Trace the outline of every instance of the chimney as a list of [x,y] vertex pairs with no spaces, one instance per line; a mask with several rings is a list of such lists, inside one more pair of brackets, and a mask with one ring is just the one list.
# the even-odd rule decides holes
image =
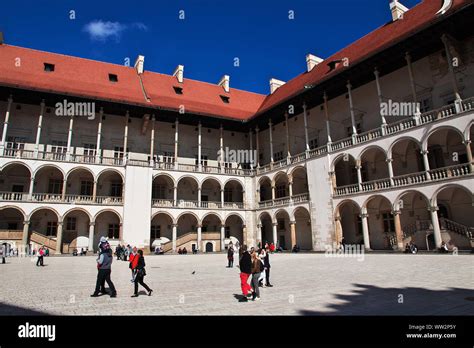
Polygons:
[[140,54],[137,58],[134,66],[137,71],[138,74],[143,74],[144,68],[144,59],[145,57],[141,55]]
[[392,15],[392,20],[395,21],[403,17],[403,14],[409,10],[409,9],[400,3],[399,4],[398,0],[391,0],[390,5],[390,7]]
[[311,54],[307,54],[306,56],[307,72],[309,72],[317,65],[323,61],[323,59]]
[[229,93],[230,91],[230,79],[229,75],[224,75],[221,79],[218,84],[220,86],[222,86],[226,93]]
[[273,94],[279,87],[283,86],[286,82],[273,78],[271,78],[270,81],[270,93]]
[[173,74],[177,79],[179,83],[183,83],[184,73],[184,66],[182,65],[178,65],[175,70]]

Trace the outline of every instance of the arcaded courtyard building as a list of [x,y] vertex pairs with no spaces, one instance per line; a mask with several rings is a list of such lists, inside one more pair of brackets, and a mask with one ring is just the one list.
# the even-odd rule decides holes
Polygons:
[[438,248],[443,241],[464,250],[473,248],[474,214],[474,174],[471,139],[474,135],[474,6],[470,0],[452,0],[442,9],[438,0],[426,0],[409,10],[397,1],[389,3],[393,20],[326,59],[307,54],[306,71],[288,82],[270,79],[270,94],[262,95],[232,88],[227,74],[215,85],[186,78],[184,67],[179,65],[171,76],[147,71],[144,57],[139,55],[133,68],[0,43],[0,115],[3,125],[0,146],[0,242],[13,246],[45,244],[57,253],[70,253],[74,248],[94,250],[101,236],[107,236],[113,244],[126,243],[150,250],[160,244],[168,253],[184,247],[208,252],[221,251],[231,239],[251,245],[268,240],[288,250],[295,244],[304,250],[321,251],[336,244],[360,244],[371,250],[402,250],[411,239],[422,249]]

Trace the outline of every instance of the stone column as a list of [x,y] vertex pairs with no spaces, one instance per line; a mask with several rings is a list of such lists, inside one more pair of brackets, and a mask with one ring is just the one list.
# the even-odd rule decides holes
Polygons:
[[275,189],[275,183],[273,182],[271,183],[272,195],[272,201],[274,201],[276,196]]
[[224,146],[223,131],[223,127],[221,123],[220,128],[220,159],[221,159],[219,164],[222,172],[224,171]]
[[69,161],[71,156],[71,145],[72,141],[73,129],[74,117],[70,115],[70,119],[68,132],[67,147],[66,156],[66,160]]
[[202,249],[202,226],[200,223],[197,227],[197,242],[198,250],[201,251]]
[[178,119],[176,119],[175,124],[175,135],[174,154],[174,162],[175,170],[179,169],[178,168],[178,145],[179,133],[178,131],[179,127],[179,123]]
[[202,187],[200,186],[198,186],[198,206],[200,209],[201,205],[201,193]]
[[305,140],[305,145],[306,157],[308,157],[308,151],[310,150],[309,143],[308,127],[307,118],[307,107],[306,103],[303,103],[303,118],[304,122]]
[[290,221],[290,232],[291,248],[297,244],[296,235],[296,222],[294,221]]
[[177,186],[174,186],[173,189],[173,206],[177,206]]
[[13,102],[12,95],[10,95],[8,99],[7,109],[5,115],[5,120],[4,120],[2,136],[0,146],[0,155],[4,155],[4,150],[7,137],[8,128],[12,102]]
[[89,225],[89,233],[88,250],[91,253],[95,252],[94,251],[94,232],[95,224],[94,222],[90,222]]
[[330,123],[329,118],[328,101],[328,97],[325,91],[323,96],[324,102],[324,106],[326,122],[327,137],[328,149],[329,152],[330,148],[330,144],[332,143],[332,139],[330,133]]
[[150,143],[150,163],[153,167],[154,165],[154,152],[155,134],[155,125],[156,119],[154,113],[152,116],[151,122],[152,120]]
[[358,160],[355,167],[357,171],[358,184],[359,190],[360,191],[362,191],[362,177],[361,168],[362,168],[360,160]]
[[341,223],[341,219],[340,215],[336,215],[335,218],[335,241],[334,241],[337,245],[341,244],[343,235],[342,227]]
[[97,182],[98,181],[94,180],[93,185],[93,191],[92,200],[95,204],[96,203],[97,195]]
[[429,172],[430,170],[428,155],[428,151],[426,150],[422,150],[421,153],[423,156],[423,162],[427,180],[431,180],[431,177]]
[[65,179],[63,179],[63,183],[61,197],[61,201],[64,202],[66,197],[67,184],[67,180]]
[[100,110],[99,115],[98,126],[97,135],[96,154],[96,163],[101,163],[101,136],[102,132],[103,112],[103,107],[101,107]]
[[269,132],[270,150],[270,163],[272,167],[273,165],[274,159],[273,148],[273,144],[272,127],[272,122],[270,118],[268,125],[269,127]]
[[415,114],[414,116],[415,124],[418,125],[420,124],[420,116],[421,114],[417,98],[416,85],[414,77],[413,69],[412,68],[411,56],[408,51],[407,53],[406,51],[405,58],[407,63],[408,73],[409,74],[411,93],[412,91],[413,102],[417,105]]
[[248,134],[249,138],[250,156],[249,161],[250,159],[250,169],[252,169],[254,168],[256,163],[256,159],[254,155],[253,146],[253,135],[251,130],[250,129]]
[[395,185],[394,184],[394,183],[393,176],[394,178],[393,169],[393,164],[392,166],[393,159],[391,158],[387,158],[386,160],[388,168],[390,183],[391,186]]
[[368,216],[366,208],[363,208],[362,211],[361,215],[363,235],[364,242],[364,246],[366,250],[370,250],[370,240],[368,224]]
[[273,243],[274,243],[276,247],[278,243],[277,236],[277,225],[279,224],[275,223],[272,223],[272,231]]
[[172,252],[175,253],[176,251],[177,232],[177,224],[173,224],[172,227]]
[[26,251],[29,240],[29,232],[30,220],[29,222],[28,220],[23,222],[23,229],[22,240],[23,250]]
[[293,179],[291,175],[290,174],[288,183],[289,193],[290,201],[292,201],[293,195]]
[[289,131],[288,113],[286,111],[285,113],[285,122],[286,128],[285,126],[286,134],[286,138],[287,156],[287,161],[289,161],[291,156],[290,140]]
[[128,146],[128,133],[129,115],[129,111],[127,110],[125,119],[124,136],[123,153],[124,151],[124,164],[128,163],[127,162],[128,154],[127,148]]
[[220,192],[221,194],[221,206],[223,209],[225,201],[225,197],[224,193],[225,193],[224,189],[221,188]]
[[201,155],[201,135],[202,129],[201,122],[199,122],[198,127],[198,169],[200,173],[202,170]]
[[[381,89],[380,81],[379,76],[379,72],[377,68],[375,68],[374,71],[375,78],[376,84],[380,110],[381,110],[383,101],[383,97]],[[386,131],[386,121],[385,117],[382,114],[382,112],[380,112],[381,120],[382,121],[381,128],[382,135],[385,135]]]
[[257,168],[261,167],[260,166],[260,158],[259,153],[260,155],[259,138],[259,129],[258,125],[255,129],[256,134],[255,139],[256,137],[256,148],[257,156],[256,160]]
[[224,251],[225,249],[225,225],[221,225],[220,235],[221,243],[221,251]]
[[440,248],[442,243],[442,240],[440,228],[437,211],[439,209],[438,206],[431,206],[427,209],[430,211],[432,224],[433,225],[434,241],[435,239],[436,248]]
[[57,225],[57,237],[56,242],[57,240],[56,247],[56,253],[54,254],[62,254],[62,236],[63,222],[61,221],[59,221]]
[[401,211],[393,211],[392,214],[394,218],[395,231],[396,235],[397,242],[397,246],[400,251],[404,251],[403,234],[400,217]]
[[262,238],[262,233],[261,229],[262,225],[261,224],[257,224],[257,244],[259,243],[263,243]]
[[470,173],[474,173],[473,157],[471,148],[470,143],[471,145],[471,140],[462,141],[466,147],[466,151],[469,165]]
[[462,99],[460,94],[456,77],[453,64],[453,58],[450,51],[449,46],[450,41],[447,35],[443,34],[441,37],[442,42],[443,42],[446,54],[447,64],[448,62],[448,68],[451,79],[453,91],[455,97],[455,101],[456,111],[458,113],[462,112]]
[[30,180],[29,192],[28,196],[28,200],[32,200],[33,196],[34,186],[35,181],[34,177],[31,177]]
[[349,102],[350,108],[351,121],[352,127],[352,134],[353,144],[357,143],[356,142],[357,128],[356,129],[355,118],[355,113],[353,104],[352,93],[352,87],[350,81],[348,81],[346,86],[348,91]]
[[39,149],[39,141],[40,143],[42,124],[44,111],[45,105],[44,99],[43,99],[40,105],[41,106],[38,121],[36,138],[35,142],[34,155],[36,157],[38,157]]

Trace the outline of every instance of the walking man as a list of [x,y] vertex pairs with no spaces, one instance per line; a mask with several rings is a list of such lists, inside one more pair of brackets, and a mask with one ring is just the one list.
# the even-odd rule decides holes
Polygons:
[[268,245],[267,246],[265,255],[263,259],[263,263],[265,272],[266,287],[273,287],[273,286],[270,282],[270,270],[271,266],[270,265],[270,261],[269,259],[270,249]]
[[234,249],[232,245],[233,244],[229,244],[227,258],[228,256],[228,268],[232,268],[233,267],[234,257]]
[[248,280],[252,272],[252,266],[251,257],[247,249],[247,245],[242,245],[242,256],[239,261],[240,271],[241,288],[243,296],[238,302],[248,302],[248,296],[253,294],[249,293],[252,289],[250,285],[248,284]]
[[99,259],[98,257],[97,261],[98,273],[97,277],[96,286],[95,290],[91,297],[98,297],[100,292],[105,292],[104,285],[106,281],[111,291],[110,297],[116,297],[117,293],[114,285],[110,278],[111,272],[111,266],[113,259],[113,254],[109,244],[107,241],[103,242],[102,239],[106,240],[103,236],[101,239]]

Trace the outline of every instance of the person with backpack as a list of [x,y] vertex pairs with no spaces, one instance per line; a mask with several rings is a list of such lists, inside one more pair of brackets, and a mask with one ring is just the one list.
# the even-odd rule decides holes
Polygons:
[[99,256],[97,260],[97,264],[98,272],[95,291],[90,297],[98,297],[100,292],[105,293],[105,283],[106,281],[111,291],[110,297],[115,298],[117,294],[115,287],[111,279],[111,265],[113,261],[113,253],[111,248],[105,237],[101,237],[101,242],[99,245]]
[[133,269],[132,267],[132,272],[134,272],[134,295],[130,296],[132,297],[138,297],[138,284],[142,285],[147,291],[148,292],[148,296],[151,296],[152,291],[146,283],[144,283],[144,276],[146,275],[145,266],[145,262],[142,250],[138,250],[138,252],[134,258],[134,261],[136,258],[136,262],[134,262],[135,265]]

